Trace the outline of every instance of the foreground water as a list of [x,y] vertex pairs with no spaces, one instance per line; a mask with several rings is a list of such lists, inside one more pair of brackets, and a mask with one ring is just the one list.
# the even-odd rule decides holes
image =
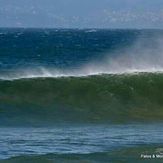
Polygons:
[[[52,127],[39,127],[35,128],[29,127],[25,128],[21,127],[22,128],[0,127],[0,159],[12,158],[11,160],[17,160],[23,161],[23,157],[15,157],[18,156],[24,156],[24,162],[27,159],[34,160],[43,157],[46,161],[51,160],[56,161],[60,158],[54,158],[57,156],[65,159],[64,162],[70,160],[63,157],[70,155],[69,156],[71,161],[76,156],[82,156],[81,161],[83,159],[87,159],[93,155],[95,155],[95,158],[90,159],[90,163],[96,160],[96,153],[98,158],[100,154],[101,156],[102,160],[98,162],[104,162],[114,157],[113,161],[114,160],[119,160],[124,158],[137,159],[141,159],[141,154],[147,153],[152,154],[163,152],[163,148],[160,147],[163,142],[163,124],[147,124],[113,125],[106,124],[100,125],[93,125],[88,124],[82,125],[65,124],[61,125],[57,125]],[[114,154],[119,151],[124,151],[126,155],[118,155]],[[136,152],[134,153],[130,153],[130,148]],[[47,153],[54,157],[50,159],[50,155],[46,156]],[[144,161],[147,160],[149,161],[151,159],[144,159]],[[157,159],[154,161],[158,161],[161,159]],[[144,148],[143,151],[139,149]],[[150,149],[153,148],[153,151]],[[149,148],[146,147],[149,146]]]

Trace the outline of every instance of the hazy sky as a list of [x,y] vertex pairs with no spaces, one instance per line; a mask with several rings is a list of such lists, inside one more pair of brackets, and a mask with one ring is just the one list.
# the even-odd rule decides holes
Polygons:
[[73,28],[163,28],[163,0],[0,0],[0,27],[36,27]]

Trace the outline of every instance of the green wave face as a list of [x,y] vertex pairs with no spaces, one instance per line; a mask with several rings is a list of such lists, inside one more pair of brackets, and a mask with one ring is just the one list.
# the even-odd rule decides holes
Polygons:
[[159,73],[138,73],[140,74],[106,75],[102,75],[82,77],[45,78],[22,79],[10,81],[0,80],[0,118],[1,124],[21,124],[25,123],[29,124],[63,122],[92,122],[96,123],[101,122],[106,122],[119,123],[133,121],[131,122],[140,121],[159,121],[163,120],[163,74]]

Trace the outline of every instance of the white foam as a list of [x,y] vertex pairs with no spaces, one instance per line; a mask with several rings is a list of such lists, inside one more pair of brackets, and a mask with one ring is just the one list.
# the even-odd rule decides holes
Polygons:
[[110,75],[121,75],[125,74],[129,75],[143,73],[163,73],[163,68],[157,69],[129,69],[118,71],[105,71],[99,70],[77,71],[66,71],[68,72],[61,71],[54,69],[55,70],[51,69],[42,68],[42,71],[39,70],[39,71],[35,69],[26,71],[25,69],[22,73],[22,71],[15,72],[15,74],[13,74],[2,76],[0,78],[2,80],[13,80],[22,79],[39,78],[53,78],[70,77],[83,77],[97,75],[107,74]]

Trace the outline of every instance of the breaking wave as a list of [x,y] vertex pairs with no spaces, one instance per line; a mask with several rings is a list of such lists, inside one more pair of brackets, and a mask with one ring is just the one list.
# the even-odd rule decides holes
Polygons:
[[33,78],[13,80],[0,80],[0,116],[1,124],[5,123],[7,124],[24,123],[31,124],[43,123],[66,122],[118,122],[141,121],[162,121],[163,117],[163,73],[138,73],[136,74],[105,74],[81,77],[70,77],[48,78],[49,77],[41,78]]

